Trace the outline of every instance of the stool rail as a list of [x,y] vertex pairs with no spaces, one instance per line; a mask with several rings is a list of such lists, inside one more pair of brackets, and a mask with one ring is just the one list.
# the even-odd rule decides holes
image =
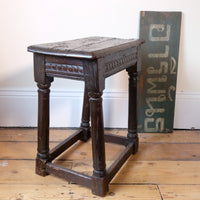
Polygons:
[[[111,165],[106,171],[106,175],[102,177],[90,176],[84,174],[64,167],[57,165],[51,162],[52,161],[61,154],[69,148],[75,143],[80,140],[81,140],[84,130],[80,128],[79,130],[78,130],[69,137],[52,149],[49,154],[49,158],[45,160],[46,159],[38,159],[36,168],[41,168],[41,163],[43,163],[43,170],[45,173],[45,175],[51,174],[58,177],[77,184],[90,188],[95,195],[103,196],[107,193],[108,189],[108,185],[115,175],[119,170],[121,167],[127,160],[132,153],[134,148],[135,143],[130,141],[127,137],[120,136],[112,134],[105,133],[105,142],[114,143],[114,144],[123,145],[126,147],[118,157]],[[38,174],[41,175],[41,173]],[[101,187],[98,186],[101,185]],[[94,183],[96,184],[91,184]]]

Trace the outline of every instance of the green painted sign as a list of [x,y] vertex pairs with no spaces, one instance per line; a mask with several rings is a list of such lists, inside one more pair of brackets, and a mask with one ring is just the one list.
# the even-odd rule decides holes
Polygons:
[[181,18],[181,12],[162,12],[142,11],[140,21],[140,38],[145,40],[145,44],[142,45],[142,68],[139,77],[139,101],[138,132],[172,132],[173,129],[176,87],[177,73],[179,49]]

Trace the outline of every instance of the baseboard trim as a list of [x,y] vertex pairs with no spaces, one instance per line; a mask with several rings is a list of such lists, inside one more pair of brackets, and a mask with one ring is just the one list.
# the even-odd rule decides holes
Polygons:
[[200,113],[200,92],[177,92],[176,95],[175,111],[174,122],[174,128],[179,129],[200,129],[200,117],[199,119]]
[[[37,127],[37,90],[22,89],[24,90],[15,89],[10,90],[0,90],[0,127]],[[83,93],[82,91],[73,91],[55,90],[51,90],[51,97],[50,110],[51,108],[50,123],[51,127],[78,127],[80,123],[81,117],[81,112]],[[175,114],[174,123],[174,128],[179,129],[200,129],[200,122],[199,118],[200,114],[200,92],[177,92],[176,95]],[[105,127],[112,128],[127,128],[128,99],[128,95],[126,90],[122,90],[118,91],[114,90],[105,90],[103,97],[105,102],[103,103],[104,109],[104,123]]]

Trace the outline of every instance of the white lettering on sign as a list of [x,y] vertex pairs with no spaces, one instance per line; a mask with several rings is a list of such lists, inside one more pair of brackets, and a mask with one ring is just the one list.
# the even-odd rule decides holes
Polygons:
[[166,90],[162,90],[160,89],[161,90],[156,90],[154,89],[158,86],[154,83],[157,82],[157,83],[166,82],[167,80],[167,76],[165,75],[160,76],[162,77],[151,78],[147,78],[147,84],[148,82],[151,86],[151,87],[147,89],[147,93],[150,94],[167,93],[166,92]]
[[171,57],[170,70],[170,74],[176,74],[176,61],[174,57]]
[[147,132],[152,132],[163,131],[164,129],[164,118],[157,118],[156,120],[153,118],[145,118],[144,125],[144,131]]
[[148,97],[146,98],[146,102],[149,108],[147,109],[145,109],[145,115],[149,117],[151,117],[156,113],[162,113],[166,110],[163,108],[154,108],[153,105],[154,102],[162,102],[166,101],[166,96],[164,95],[160,95],[157,97]]
[[171,93],[176,91],[176,90],[175,86],[171,85],[168,89],[168,97],[170,101],[174,101],[174,99],[173,99],[171,94],[173,94]]
[[[169,25],[159,24],[150,24],[149,31],[149,40],[152,41],[169,41],[170,35],[171,26],[168,24]],[[157,34],[157,36],[153,36],[153,34],[154,30]],[[162,32],[166,32],[165,36],[160,36],[164,33]]]
[[147,73],[150,74],[162,74],[160,73],[166,74],[168,71],[168,62],[164,61],[161,61],[160,64],[160,68],[159,69],[155,69],[155,67],[148,67],[147,69]]
[[167,58],[169,55],[169,45],[165,45],[165,52],[163,53],[152,53],[148,54],[148,57],[151,58]]
[[[148,107],[145,109],[144,132],[160,132],[164,131],[165,127],[165,118],[159,116],[162,112],[162,114],[167,110],[163,106],[165,102],[169,99],[169,101],[174,101],[173,97],[175,89],[175,85],[171,85],[168,89],[159,88],[161,84],[166,83],[168,79],[167,74],[176,74],[176,61],[174,57],[169,58],[170,47],[167,43],[170,39],[171,26],[162,24],[150,24],[149,31],[149,40],[153,42],[163,42],[163,50],[161,49],[158,53],[153,52],[149,52],[148,55],[149,58],[159,60],[159,66],[151,66],[147,67],[147,74],[152,75],[146,79],[148,85],[147,90],[147,96],[145,100]],[[160,75],[159,77],[157,76],[154,77],[153,75]],[[171,60],[170,61],[165,60]]]
[[[149,40],[155,42],[165,41],[169,41],[170,35],[171,26],[170,25],[166,25],[166,26],[163,24],[150,24],[149,31]],[[165,52],[163,53],[152,53],[148,54],[149,58],[164,58],[168,57],[169,53],[169,45],[165,45]],[[165,36],[162,36],[164,31],[165,33],[166,31]],[[158,35],[157,36],[153,36],[153,34],[154,32],[154,35]]]

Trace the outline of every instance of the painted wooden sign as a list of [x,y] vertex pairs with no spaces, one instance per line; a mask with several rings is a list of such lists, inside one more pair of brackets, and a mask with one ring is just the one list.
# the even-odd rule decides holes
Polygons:
[[139,132],[173,132],[173,127],[174,115],[176,86],[177,72],[179,48],[180,33],[181,21],[181,12],[162,12],[142,11],[140,21],[140,38],[145,39],[145,44],[142,45],[142,67],[139,79],[140,94],[139,97],[139,107],[138,128]]

